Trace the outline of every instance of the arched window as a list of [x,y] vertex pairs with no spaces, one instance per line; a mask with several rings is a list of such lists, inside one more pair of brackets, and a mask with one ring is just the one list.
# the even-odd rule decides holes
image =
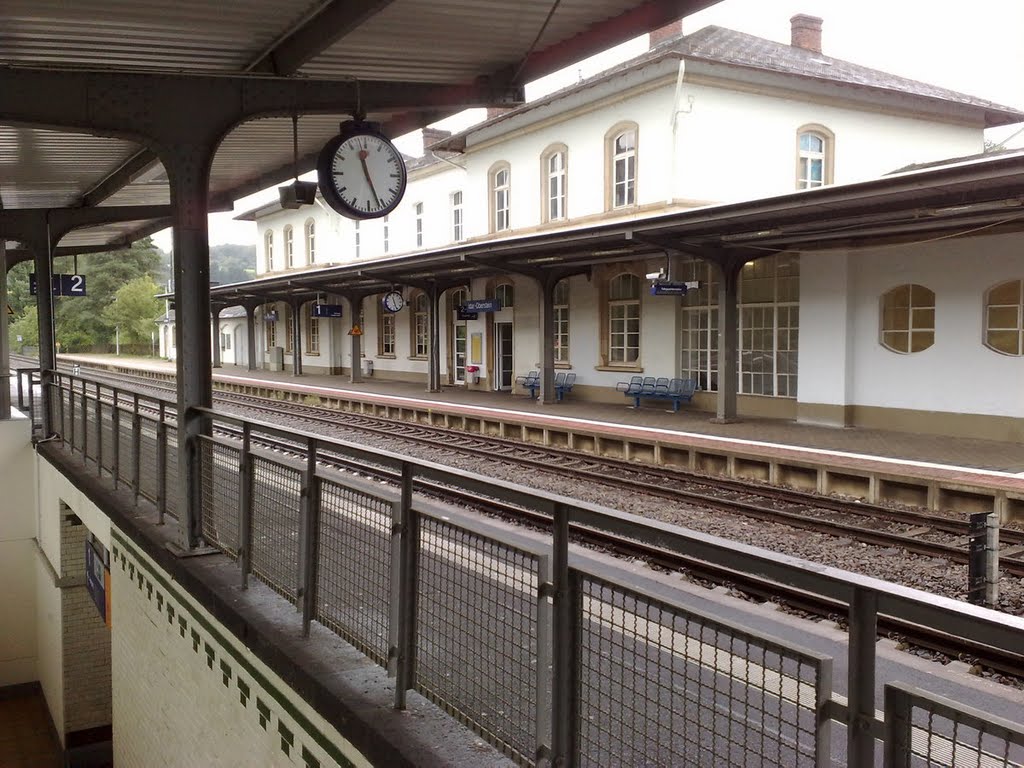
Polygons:
[[397,313],[386,311],[381,304],[382,297],[378,297],[377,306],[378,328],[378,356],[392,358],[396,357],[396,317]]
[[561,220],[567,218],[567,158],[568,152],[565,144],[556,144],[547,148],[541,156],[541,177],[543,182],[542,197],[542,221],[547,222]]
[[611,278],[608,287],[608,362],[613,365],[634,365],[639,360],[640,342],[640,307],[641,285],[639,277],[629,273],[623,273]]
[[315,222],[311,219],[305,223],[305,232],[306,254],[307,264],[311,265],[315,263]]
[[266,344],[267,351],[277,346],[277,315],[276,304],[269,304],[264,306],[264,320]]
[[429,347],[429,300],[426,294],[421,292],[414,296],[411,303],[412,310],[410,314],[412,326],[412,356],[418,358],[427,358]]
[[489,174],[490,200],[490,220],[492,232],[498,232],[507,230],[511,228],[510,213],[510,196],[511,188],[510,167],[506,162],[493,167]]
[[607,209],[613,209],[635,206],[637,202],[637,162],[638,128],[635,123],[624,123],[614,127],[606,136],[606,163]]
[[569,279],[562,279],[555,285],[553,295],[554,325],[554,350],[556,363],[569,363]]
[[415,239],[417,248],[421,248],[423,245],[423,222],[424,206],[422,202],[417,202],[414,207],[415,221]]
[[986,298],[985,337],[985,345],[991,349],[1002,354],[1019,356],[1024,354],[1024,280],[1013,280],[997,285],[988,291]]
[[510,309],[514,307],[514,286],[508,282],[495,286],[495,297],[499,303],[501,309]]
[[294,259],[294,237],[293,228],[289,225],[284,228],[284,243],[286,268],[290,269],[295,266]]
[[881,305],[881,342],[883,346],[892,351],[905,354],[919,352],[929,348],[935,343],[935,293],[922,285],[908,284],[893,288],[882,296]]
[[266,267],[265,271],[270,272],[274,270],[273,247],[274,243],[273,230],[267,230],[264,237],[265,255],[265,263]]
[[831,131],[821,125],[806,125],[797,130],[797,189],[813,188],[833,183],[833,154],[834,137]]
[[464,239],[463,216],[463,194],[461,189],[452,193],[451,197],[452,235],[453,242],[460,242]]

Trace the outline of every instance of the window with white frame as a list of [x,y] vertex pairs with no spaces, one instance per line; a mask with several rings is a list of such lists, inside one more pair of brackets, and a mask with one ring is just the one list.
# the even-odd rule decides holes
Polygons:
[[416,247],[419,248],[423,246],[423,213],[424,207],[422,202],[420,202],[415,204],[414,208],[415,218],[415,229]]
[[490,175],[491,228],[494,233],[510,229],[510,169],[507,163],[494,168]]
[[612,132],[609,143],[610,183],[610,208],[620,208],[636,205],[637,161],[637,128],[633,126]]
[[275,305],[267,305],[264,310],[266,346],[267,351],[277,346],[277,333],[276,310]]
[[273,248],[274,244],[273,230],[267,230],[264,237],[266,271],[270,272],[274,270]]
[[514,286],[508,282],[495,286],[495,298],[498,302],[501,309],[509,309],[514,307]]
[[891,351],[903,354],[920,352],[932,347],[935,339],[935,293],[923,285],[907,284],[892,288],[881,297],[881,344]]
[[463,219],[463,195],[462,191],[455,191],[451,197],[452,231],[452,236],[453,242],[460,242],[464,240]]
[[227,351],[231,350],[231,334],[226,332],[221,332],[220,337],[220,346],[222,350]]
[[797,129],[797,189],[805,189],[814,188],[833,183],[833,154],[834,136],[830,130],[821,125],[808,125]]
[[320,319],[310,316],[307,319],[306,348],[306,352],[311,355],[320,355]]
[[286,226],[283,233],[285,254],[286,268],[290,269],[295,266],[294,257],[294,239],[292,226]]
[[557,221],[567,217],[567,149],[562,145],[555,145],[542,154],[542,176],[544,180],[542,221]]
[[311,219],[306,222],[305,227],[306,256],[307,260],[307,264],[311,265],[315,263],[315,222]]
[[[792,397],[797,395],[799,335],[799,257],[790,253],[762,258],[746,264],[741,273],[738,289],[739,317],[739,392],[746,394]],[[680,264],[680,280],[700,282],[700,287],[687,293],[682,299],[680,372],[683,377],[696,379],[701,390],[718,391],[718,270],[708,262],[693,260]]]
[[641,294],[640,279],[633,274],[624,273],[611,278],[608,287],[608,362],[613,365],[634,365],[639,361],[640,339],[640,300]]
[[569,363],[569,279],[562,279],[555,285],[553,293],[554,331],[554,354],[556,363]]
[[383,219],[383,253],[388,254],[390,249],[389,235],[390,231],[389,224],[389,217],[385,216]]
[[379,327],[378,340],[378,354],[382,356],[395,357],[396,323],[396,313],[388,312],[382,310],[378,308]]
[[354,257],[358,259],[360,257],[361,245],[361,240],[360,221],[355,219],[354,224]]
[[412,352],[414,357],[427,357],[429,346],[429,300],[426,294],[420,293],[415,296],[412,303],[413,347]]
[[997,285],[988,291],[986,298],[985,333],[985,345],[996,352],[1008,355],[1021,356],[1024,352],[1024,280],[1012,280]]
[[284,313],[285,315],[285,332],[286,336],[285,343],[285,352],[292,352],[293,348],[294,324],[294,314],[290,305],[285,305]]

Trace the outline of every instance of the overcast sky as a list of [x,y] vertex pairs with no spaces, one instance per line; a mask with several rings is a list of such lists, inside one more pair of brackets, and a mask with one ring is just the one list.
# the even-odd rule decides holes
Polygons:
[[[722,0],[715,6],[684,19],[684,33],[692,33],[707,25],[714,24],[785,43],[790,42],[790,17],[801,12],[823,17],[823,54],[945,87],[1024,110],[1024,45],[1020,39],[1024,26],[1024,3],[1019,0],[976,0],[954,3],[950,0]],[[646,35],[526,88],[528,98],[535,98],[646,50]],[[222,243],[255,243],[256,227],[253,222],[234,222],[231,213],[210,215],[210,242],[214,245]],[[277,198],[275,189],[235,202],[236,213]],[[443,123],[441,127],[459,130],[481,116],[483,110],[470,110],[468,115]],[[418,154],[420,141],[417,134],[397,143],[408,154]],[[1001,142],[1022,126],[990,132],[989,138]],[[170,250],[169,229],[154,237],[159,247]],[[1011,146],[1024,146],[1024,133],[1011,140]]]

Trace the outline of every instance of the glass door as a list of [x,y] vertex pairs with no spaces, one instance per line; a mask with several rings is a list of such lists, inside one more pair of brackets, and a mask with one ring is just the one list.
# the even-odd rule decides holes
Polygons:
[[465,321],[456,321],[454,328],[453,363],[454,383],[461,384],[465,382],[466,375],[467,353],[467,326]]
[[494,364],[496,389],[511,390],[514,378],[513,361],[513,324],[509,322],[494,322],[495,358]]

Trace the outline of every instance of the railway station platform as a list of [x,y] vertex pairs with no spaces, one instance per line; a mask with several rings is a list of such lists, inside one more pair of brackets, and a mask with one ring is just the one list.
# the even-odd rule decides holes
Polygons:
[[[300,375],[227,365],[213,370],[217,388],[266,396],[272,389],[289,393],[294,400],[315,400],[327,406],[449,427],[620,458],[865,499],[873,503],[897,503],[933,509],[951,509],[963,512],[998,512],[1002,521],[1024,520],[1024,444],[860,428],[840,428],[750,417],[727,425],[711,422],[712,413],[685,407],[676,413],[655,401],[636,409],[625,396],[621,405],[576,400],[570,395],[558,404],[542,404],[517,388],[513,393],[473,390],[445,385],[440,392],[426,392],[423,384],[370,377],[353,384],[348,376]],[[174,362],[105,355],[61,355],[61,363],[104,367],[161,378],[174,376]]]

